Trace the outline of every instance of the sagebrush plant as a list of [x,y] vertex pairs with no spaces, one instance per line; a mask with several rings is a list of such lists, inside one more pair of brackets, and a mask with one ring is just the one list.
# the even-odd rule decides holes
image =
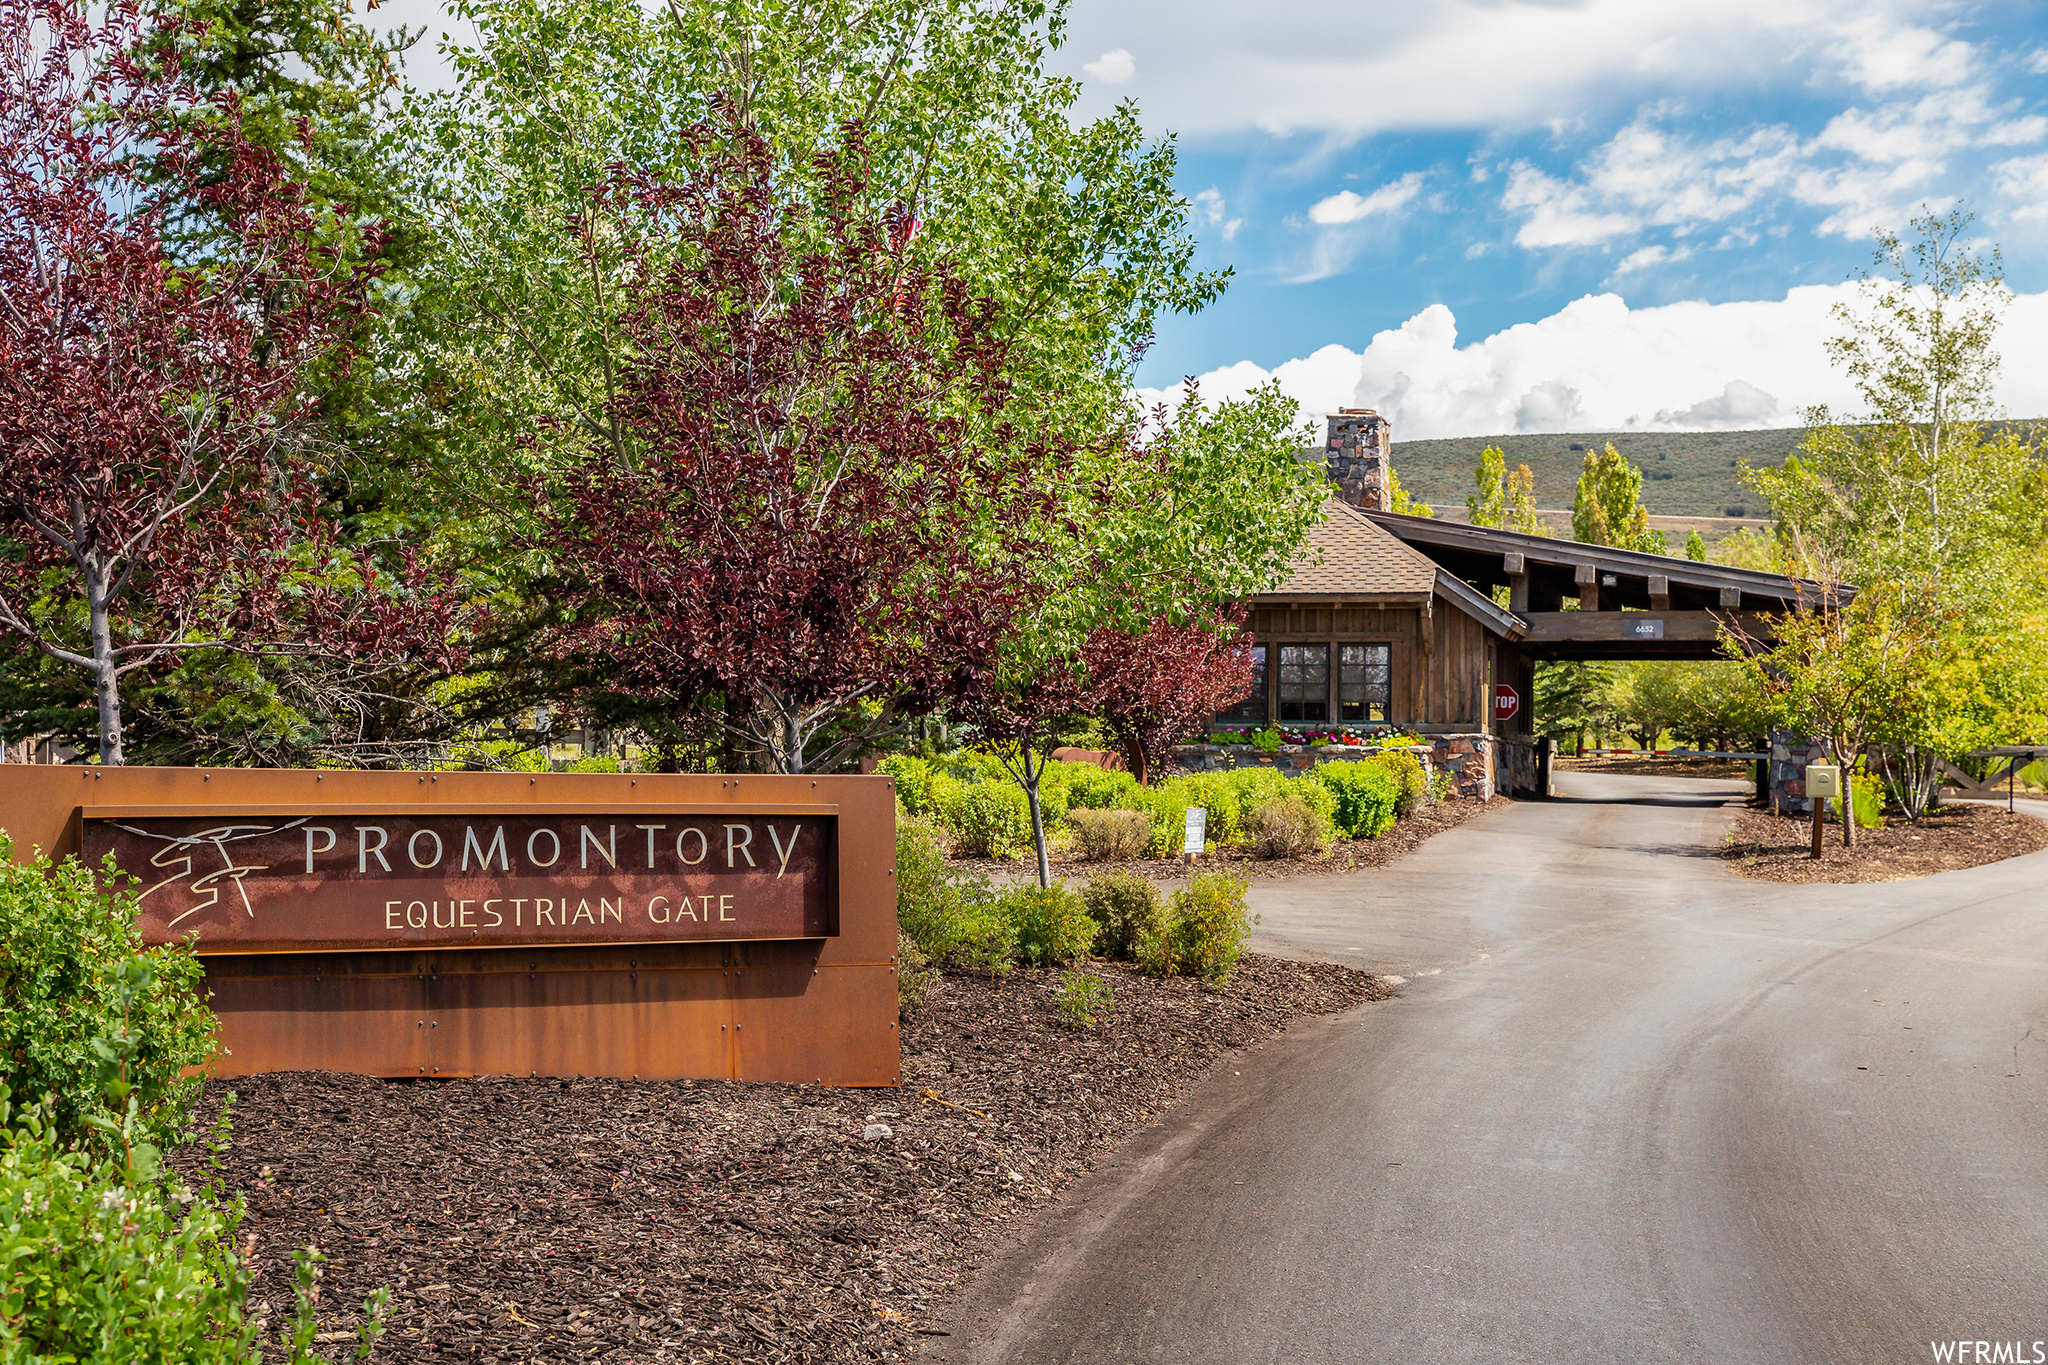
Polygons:
[[[62,1142],[83,1142],[104,1153],[113,1145],[109,1129],[132,1104],[136,1139],[165,1149],[181,1141],[201,1079],[186,1072],[204,1067],[213,1057],[215,1020],[203,994],[203,968],[188,944],[147,948],[137,923],[132,883],[108,862],[101,876],[72,857],[54,864],[40,854],[23,866],[13,863],[11,838],[0,832],[0,1078],[19,1110],[46,1104],[49,1124]],[[119,1099],[108,1099],[109,1068],[120,1049]]]
[[1076,967],[1066,973],[1056,994],[1057,1011],[1062,1022],[1070,1027],[1083,1030],[1094,1030],[1102,1017],[1114,1007],[1114,993],[1109,983],[1095,973]]
[[1159,974],[1198,975],[1215,984],[1225,983],[1239,960],[1252,925],[1259,917],[1247,915],[1248,878],[1220,873],[1202,873],[1174,892],[1168,906],[1169,929],[1159,941],[1141,946],[1140,963],[1147,970]]
[[1077,848],[1083,858],[1090,861],[1106,861],[1139,858],[1150,852],[1153,841],[1153,825],[1150,817],[1144,811],[1119,809],[1094,809],[1075,807],[1066,813],[1066,823],[1073,833]]
[[1132,872],[1109,872],[1093,878],[1082,893],[1087,911],[1098,927],[1094,952],[1104,958],[1127,961],[1137,959],[1142,944],[1162,939],[1167,929],[1165,903],[1155,882]]
[[1089,914],[1082,894],[1063,882],[1044,888],[1028,885],[1013,887],[1004,892],[999,903],[1004,916],[1016,927],[1017,951],[1024,962],[1038,966],[1087,958],[1095,942],[1098,927]]
[[1264,801],[1243,817],[1244,837],[1252,853],[1260,859],[1300,858],[1320,850],[1318,818],[1308,805],[1297,797],[1285,796]]

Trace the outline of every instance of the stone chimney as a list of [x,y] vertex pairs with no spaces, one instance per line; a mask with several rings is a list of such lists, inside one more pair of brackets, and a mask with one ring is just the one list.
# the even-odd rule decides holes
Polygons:
[[1388,510],[1391,463],[1391,438],[1389,421],[1372,409],[1348,408],[1327,416],[1327,438],[1326,459],[1329,476],[1344,500],[1367,510]]

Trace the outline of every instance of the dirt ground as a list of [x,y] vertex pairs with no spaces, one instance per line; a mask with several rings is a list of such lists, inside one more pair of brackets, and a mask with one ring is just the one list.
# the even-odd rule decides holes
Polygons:
[[[1375,840],[1337,840],[1325,857],[1262,860],[1240,851],[1222,851],[1202,856],[1196,864],[1198,870],[1238,872],[1256,879],[1333,875],[1384,865],[1408,853],[1436,835],[1461,824],[1484,810],[1510,803],[1510,798],[1498,795],[1488,801],[1457,799],[1431,803]],[[1106,871],[1129,871],[1156,880],[1174,881],[1187,876],[1187,864],[1179,858],[1087,861],[1070,851],[1054,849],[1051,855],[1055,876],[1084,879]],[[954,858],[948,864],[958,872],[1008,878],[1030,874],[1033,865],[1029,854],[1016,859]]]
[[1811,860],[1811,817],[1788,817],[1753,809],[1734,810],[1727,840],[1721,855],[1729,869],[1741,875],[1780,882],[1829,882],[1862,883],[1898,880],[1976,866],[2048,848],[2048,823],[2029,815],[1981,805],[1952,805],[1938,808],[1915,826],[1895,817],[1881,830],[1859,830],[1857,848],[1844,850],[1840,825],[1832,822],[1825,827],[1822,860]]
[[939,1305],[1019,1221],[1033,1216],[1110,1148],[1155,1118],[1216,1059],[1272,1036],[1296,1016],[1338,1011],[1392,994],[1387,983],[1348,968],[1248,956],[1224,988],[1096,964],[1116,1000],[1096,1031],[1078,1031],[1057,1021],[1055,971],[1019,971],[999,981],[949,974],[903,1033],[904,1085],[875,1091],[763,1084],[505,1078],[394,1082],[327,1073],[296,1073],[209,1083],[207,1109],[235,1090],[234,1139],[221,1167],[229,1188],[246,1194],[257,1251],[255,1298],[288,1309],[292,1250],[311,1240],[330,1256],[322,1290],[324,1351],[341,1361],[363,1298],[381,1284],[394,1291],[380,1361],[658,1362],[902,1360],[929,1333]]

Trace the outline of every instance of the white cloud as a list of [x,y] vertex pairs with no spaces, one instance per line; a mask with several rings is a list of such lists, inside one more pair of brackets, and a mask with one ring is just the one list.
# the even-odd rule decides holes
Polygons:
[[1675,251],[1661,243],[1639,248],[1624,258],[1614,271],[1616,277],[1633,273],[1659,265],[1673,263],[1687,259],[1693,254],[1690,247],[1682,247]]
[[1952,13],[1943,0],[1716,0],[1710,4],[1647,3],[1643,0],[1435,0],[1399,6],[1358,6],[1354,0],[1295,0],[1285,5],[1249,5],[1227,0],[1120,0],[1071,12],[1072,51],[1098,51],[1134,31],[1147,33],[1147,121],[1191,137],[1248,131],[1323,131],[1344,140],[1396,129],[1532,127],[1641,99],[1803,86],[1818,64],[1840,73],[1856,88],[1882,91],[1956,84],[1981,61],[1969,46],[1935,31]]
[[2048,219],[2048,154],[2010,159],[1996,164],[1992,169],[1997,177],[1997,192],[2015,204],[2008,215],[2017,220],[2035,220]]
[[1684,428],[1756,429],[1794,420],[1793,416],[1782,409],[1773,395],[1744,380],[1730,380],[1720,395],[1696,403],[1683,411],[1660,410],[1652,421],[1657,425]]
[[[1952,156],[1967,149],[2032,145],[2048,137],[2048,118],[2019,114],[2017,104],[1992,104],[1979,91],[1942,89],[1905,102],[1843,110],[1809,140],[1784,125],[1764,126],[1730,137],[1697,139],[1670,132],[1664,125],[1676,112],[1667,106],[1645,109],[1562,179],[1518,162],[1500,201],[1503,210],[1526,215],[1515,241],[1528,248],[1598,246],[1648,226],[1669,227],[1679,235],[1762,211],[1774,196],[1828,212],[1816,230],[1823,235],[1862,236],[1878,225],[1897,225],[1941,186]],[[1754,235],[1741,224],[1729,225],[1735,241]]]
[[1584,188],[1557,179],[1523,162],[1512,167],[1500,205],[1510,211],[1528,211],[1529,217],[1516,234],[1517,243],[1528,248],[1597,245],[1637,230],[1641,223],[1627,214],[1597,211],[1592,208],[1593,196]]
[[1196,194],[1190,202],[1190,216],[1195,225],[1216,228],[1225,244],[1232,241],[1243,224],[1244,218],[1228,218],[1226,199],[1218,188],[1212,186]]
[[[1200,377],[1205,399],[1232,397],[1275,378],[1311,419],[1347,406],[1372,406],[1389,415],[1396,440],[1548,430],[1685,429],[1796,425],[1800,410],[1817,402],[1852,410],[1855,396],[1847,381],[1829,365],[1822,347],[1840,327],[1828,314],[1836,301],[1854,296],[1853,285],[1795,287],[1781,300],[1711,304],[1696,301],[1633,310],[1615,294],[1589,295],[1536,322],[1521,324],[1460,348],[1452,310],[1432,304],[1398,328],[1376,334],[1362,352],[1333,344],[1269,370],[1246,361]],[[2015,298],[2000,336],[2001,350],[2011,357],[2048,351],[2048,292]],[[2048,413],[2048,372],[2034,366],[2007,365],[1998,396],[2009,412],[2024,416]],[[1147,404],[1170,395],[1148,390]]]
[[1094,79],[1108,85],[1118,85],[1129,81],[1135,75],[1135,59],[1127,49],[1117,48],[1103,53],[1096,61],[1084,64],[1083,71]]
[[1411,172],[1363,197],[1346,189],[1317,202],[1309,211],[1309,219],[1320,226],[1355,223],[1372,215],[1396,213],[1414,199],[1419,192],[1424,178],[1420,172]]
[[2026,68],[2031,74],[2040,75],[2048,75],[2048,46],[2035,50],[2026,60]]
[[1932,30],[1912,24],[1890,24],[1881,18],[1858,23],[1835,47],[1834,54],[1852,80],[1871,93],[1883,93],[1903,87],[1953,86],[1970,79],[1976,70],[1975,49],[1968,43],[1947,38]]

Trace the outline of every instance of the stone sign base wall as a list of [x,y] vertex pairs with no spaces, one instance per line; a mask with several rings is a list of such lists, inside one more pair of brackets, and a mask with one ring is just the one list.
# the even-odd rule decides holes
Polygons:
[[1769,803],[1772,810],[1782,813],[1811,815],[1812,800],[1805,795],[1804,772],[1808,766],[1827,762],[1826,750],[1821,745],[1784,731],[1776,731],[1771,738],[1771,756],[1769,762]]
[[[1480,733],[1426,736],[1430,744],[1405,749],[1416,754],[1433,781],[1440,771],[1451,775],[1450,793],[1461,798],[1489,799],[1497,791],[1497,749],[1507,751],[1498,760],[1515,770],[1507,775],[1533,790],[1535,779],[1533,748],[1529,744]],[[1319,764],[1363,761],[1383,752],[1373,746],[1283,746],[1275,752],[1250,745],[1197,745],[1180,746],[1174,750],[1174,765],[1188,771],[1217,771],[1251,767],[1270,767],[1290,777],[1308,774]],[[1527,777],[1520,777],[1518,763],[1527,767]]]

